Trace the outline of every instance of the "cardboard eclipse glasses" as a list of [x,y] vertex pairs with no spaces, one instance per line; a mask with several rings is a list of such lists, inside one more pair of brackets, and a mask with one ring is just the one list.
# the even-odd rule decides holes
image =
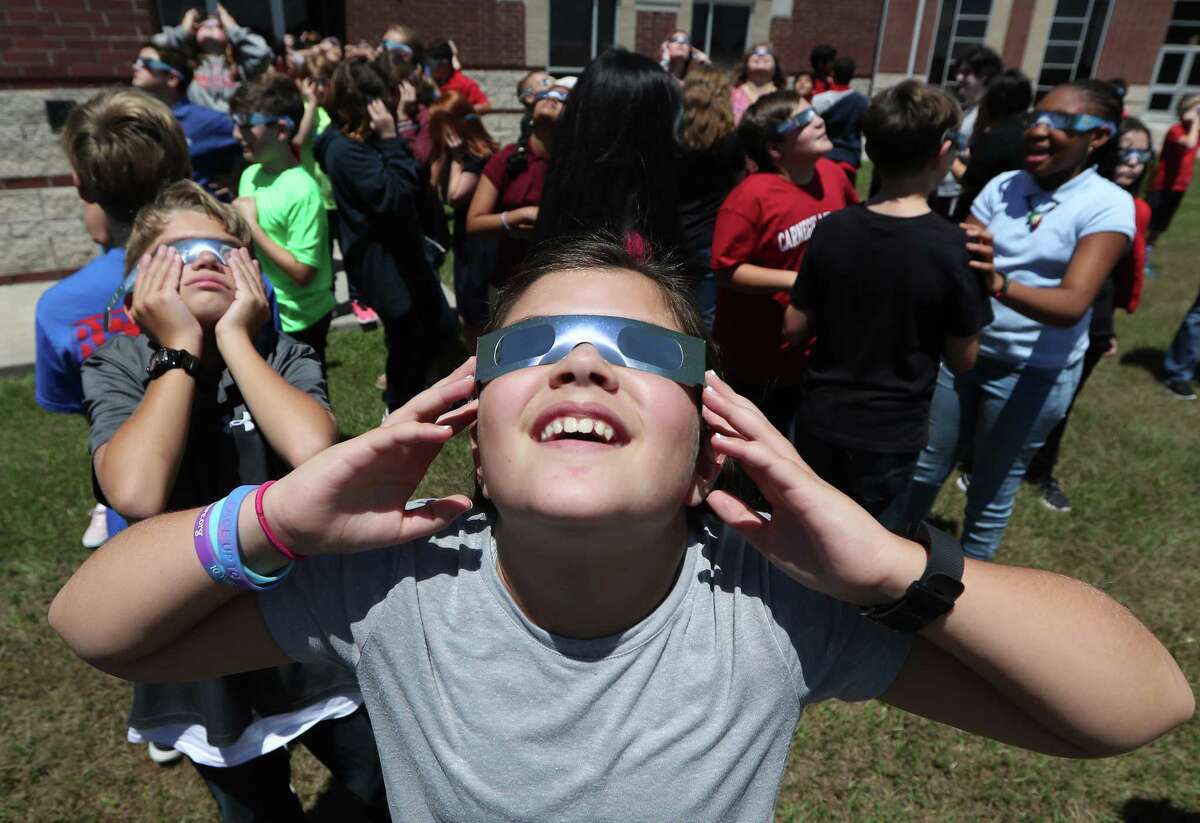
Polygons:
[[514,370],[560,362],[577,346],[587,343],[592,345],[606,361],[612,364],[649,372],[688,386],[703,386],[706,365],[704,341],[656,325],[622,317],[591,315],[558,315],[532,318],[483,336],[478,340],[475,379],[480,386]]

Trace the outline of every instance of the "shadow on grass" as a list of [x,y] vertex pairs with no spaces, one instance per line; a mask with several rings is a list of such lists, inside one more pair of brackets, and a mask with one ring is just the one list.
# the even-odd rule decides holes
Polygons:
[[1135,348],[1121,355],[1119,359],[1121,365],[1139,367],[1150,373],[1156,380],[1162,378],[1162,366],[1165,355],[1165,350],[1155,347],[1143,347]]
[[1127,823],[1200,823],[1200,813],[1174,805],[1172,801],[1167,799],[1130,798],[1120,808],[1121,819]]

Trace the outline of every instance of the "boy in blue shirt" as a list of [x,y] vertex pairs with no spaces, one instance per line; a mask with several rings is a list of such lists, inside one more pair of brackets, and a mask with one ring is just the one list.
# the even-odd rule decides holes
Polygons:
[[[35,396],[39,406],[58,413],[83,413],[80,373],[81,362],[113,335],[140,332],[119,305],[105,324],[105,308],[113,292],[120,286],[124,272],[124,246],[137,211],[154,198],[160,186],[192,175],[185,135],[165,104],[137,90],[105,91],[70,112],[63,132],[64,146],[78,193],[85,203],[98,205],[105,217],[106,252],[42,294],[35,311]],[[100,522],[105,510],[100,506],[93,510],[94,527],[90,525],[83,544],[93,549],[125,525],[119,517],[108,511],[106,524]]]

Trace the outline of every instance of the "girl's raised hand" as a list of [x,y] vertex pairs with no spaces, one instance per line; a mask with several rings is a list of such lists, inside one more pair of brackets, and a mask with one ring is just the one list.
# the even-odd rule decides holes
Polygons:
[[304,554],[345,554],[406,542],[436,533],[472,507],[472,500],[463,494],[437,499],[409,512],[404,508],[444,443],[475,420],[477,401],[473,399],[475,358],[471,357],[450,375],[418,395],[388,417],[380,427],[323,451],[280,480],[264,494],[264,514],[284,544]]
[[377,98],[369,101],[367,109],[372,128],[380,139],[389,139],[397,136],[395,116],[384,102]]
[[702,396],[704,420],[714,432],[711,439],[713,452],[737,460],[774,508],[771,516],[766,518],[726,491],[714,491],[706,498],[710,507],[725,523],[734,528],[783,571],[807,587],[841,600],[863,606],[895,601],[907,585],[920,576],[920,567],[913,574],[911,553],[900,549],[901,539],[892,534],[852,500],[819,478],[801,459],[788,439],[772,426],[758,408],[710,371]]

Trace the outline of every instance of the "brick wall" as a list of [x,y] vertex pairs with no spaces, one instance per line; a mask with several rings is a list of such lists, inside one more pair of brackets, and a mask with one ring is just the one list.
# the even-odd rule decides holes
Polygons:
[[151,0],[5,0],[0,7],[0,87],[29,87],[83,82],[102,83],[128,79],[130,61],[138,48],[156,29]]
[[1034,0],[1014,0],[1010,14],[1009,22],[1001,55],[1002,61],[1006,67],[1020,67],[1024,54],[1026,42],[1031,26],[1034,7]]
[[853,57],[857,63],[857,75],[870,76],[874,71],[874,58],[878,28],[880,24],[883,4],[882,0],[858,0],[852,3],[844,2],[831,4],[822,0],[794,0],[791,18],[777,18],[771,22],[770,37],[784,69],[790,76],[802,70],[810,70],[809,53],[814,46],[824,43],[832,44],[840,53]]
[[1141,0],[1137,3],[1117,3],[1113,9],[1096,73],[1097,77],[1106,78],[1120,76],[1135,84],[1150,83],[1158,52],[1163,42],[1172,9],[1172,0]]
[[345,6],[347,41],[352,42],[364,39],[370,42],[377,42],[389,24],[400,23],[414,28],[426,43],[442,38],[454,40],[465,68],[522,68],[525,64],[525,9],[523,4],[493,0],[386,0],[346,0]]
[[657,12],[637,11],[635,51],[659,60],[659,52],[661,44],[671,35],[676,28],[676,14],[671,12]]

